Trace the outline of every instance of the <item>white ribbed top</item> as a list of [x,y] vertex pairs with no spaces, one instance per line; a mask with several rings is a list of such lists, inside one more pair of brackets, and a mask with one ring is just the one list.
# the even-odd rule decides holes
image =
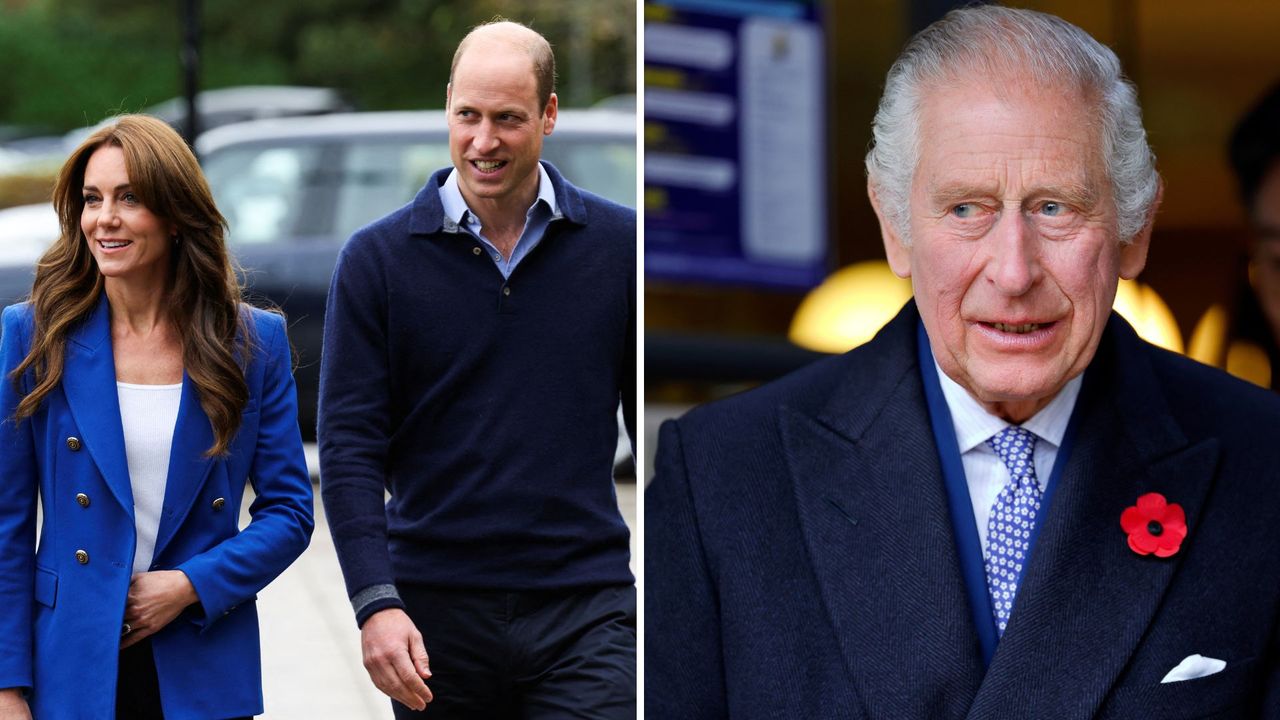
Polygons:
[[162,511],[172,444],[181,397],[182,384],[164,385],[145,385],[117,382],[119,401],[127,461],[133,496],[137,543],[133,564],[133,573],[148,571],[152,562]]

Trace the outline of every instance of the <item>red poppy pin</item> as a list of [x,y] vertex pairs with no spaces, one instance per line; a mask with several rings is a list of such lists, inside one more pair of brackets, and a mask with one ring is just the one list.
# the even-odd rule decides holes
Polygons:
[[1152,554],[1162,558],[1169,557],[1177,553],[1187,533],[1185,513],[1180,505],[1167,502],[1164,496],[1158,493],[1147,493],[1138,498],[1135,505],[1124,510],[1120,522],[1123,530],[1128,536],[1129,547],[1140,556]]

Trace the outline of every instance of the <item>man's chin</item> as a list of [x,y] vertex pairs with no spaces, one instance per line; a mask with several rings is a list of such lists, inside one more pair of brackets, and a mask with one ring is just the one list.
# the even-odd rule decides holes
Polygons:
[[989,378],[976,377],[971,387],[966,387],[971,396],[980,402],[989,412],[1013,423],[1023,423],[1054,399],[1066,384],[1066,378],[1033,377],[1010,375],[995,375]]

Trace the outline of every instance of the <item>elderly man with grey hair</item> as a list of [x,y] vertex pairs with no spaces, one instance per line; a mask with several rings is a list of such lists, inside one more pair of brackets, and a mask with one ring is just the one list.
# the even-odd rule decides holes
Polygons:
[[1280,717],[1280,562],[1273,519],[1280,516],[1280,399],[1146,343],[1111,308],[1119,279],[1136,277],[1144,265],[1161,189],[1133,88],[1112,52],[1077,27],[1044,13],[985,6],[955,10],[914,37],[889,72],[867,160],[869,194],[893,271],[912,280],[915,298],[868,344],[751,392],[694,410],[661,430],[654,480],[646,493],[646,710],[650,718],[1101,718]]

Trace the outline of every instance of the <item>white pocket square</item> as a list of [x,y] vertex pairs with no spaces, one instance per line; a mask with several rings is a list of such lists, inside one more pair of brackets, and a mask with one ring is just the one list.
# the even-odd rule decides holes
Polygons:
[[1166,674],[1161,683],[1171,683],[1202,678],[1219,672],[1227,666],[1224,660],[1206,657],[1198,654],[1194,654],[1185,658],[1175,667]]

